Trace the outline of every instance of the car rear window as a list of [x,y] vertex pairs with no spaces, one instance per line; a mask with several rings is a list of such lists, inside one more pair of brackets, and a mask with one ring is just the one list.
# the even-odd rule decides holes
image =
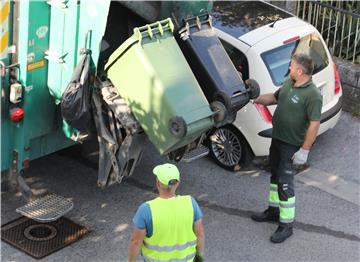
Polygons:
[[273,82],[276,86],[280,86],[284,82],[288,75],[289,71],[289,67],[292,55],[298,53],[305,53],[311,56],[314,62],[314,69],[313,74],[315,74],[326,68],[329,63],[329,60],[324,46],[318,34],[312,33],[295,41],[290,43],[268,51],[261,54],[261,56],[271,76]]

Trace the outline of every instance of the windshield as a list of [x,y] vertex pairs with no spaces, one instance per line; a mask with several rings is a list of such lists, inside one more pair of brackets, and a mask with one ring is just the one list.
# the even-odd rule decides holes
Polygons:
[[268,70],[275,85],[278,86],[282,85],[288,75],[289,71],[289,66],[292,55],[298,53],[303,53],[307,54],[311,56],[314,62],[314,68],[313,75],[317,73],[326,68],[329,63],[329,60],[324,46],[318,35],[313,33],[298,40],[263,53],[260,55],[265,63]]

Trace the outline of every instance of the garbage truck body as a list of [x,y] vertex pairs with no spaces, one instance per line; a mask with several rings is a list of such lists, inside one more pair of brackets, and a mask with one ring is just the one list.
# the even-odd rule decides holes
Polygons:
[[[216,37],[208,20],[205,27],[199,19],[204,15],[209,16],[212,6],[211,1],[171,1],[167,2],[50,0],[46,1],[19,1],[1,0],[1,44],[0,48],[1,68],[1,171],[9,171],[10,176],[16,177],[21,188],[26,188],[20,175],[29,165],[30,161],[96,136],[99,143],[99,164],[98,185],[102,187],[115,183],[132,174],[135,166],[139,164],[145,139],[149,139],[161,155],[167,155],[170,160],[193,160],[208,153],[202,144],[207,132],[212,128],[234,120],[233,114],[249,101],[251,90],[243,83]],[[79,126],[72,124],[64,109],[65,104],[77,95],[75,108],[84,108],[83,102],[89,108],[87,122]],[[184,37],[187,28],[186,19],[197,22],[195,36]],[[80,88],[87,88],[90,93],[88,101],[78,94]],[[210,39],[198,43],[196,37],[202,29],[207,31],[203,34]],[[220,61],[228,72],[222,72],[216,61]],[[199,44],[207,49],[198,50]],[[206,85],[208,78],[212,88]],[[228,86],[221,75],[227,78]],[[196,63],[190,63],[194,57]]]

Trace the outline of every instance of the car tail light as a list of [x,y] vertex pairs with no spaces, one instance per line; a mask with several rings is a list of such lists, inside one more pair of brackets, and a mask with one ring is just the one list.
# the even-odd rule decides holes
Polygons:
[[335,77],[334,86],[334,91],[335,95],[339,93],[341,89],[341,84],[339,75],[335,62],[334,65],[334,79]]
[[265,122],[270,123],[272,123],[272,116],[268,108],[265,106],[261,104],[256,103],[254,104],[256,108]]
[[287,44],[298,40],[299,39],[301,38],[298,36],[295,37],[291,38],[284,41],[283,40],[283,44]]
[[10,111],[10,117],[11,121],[16,122],[21,122],[24,117],[24,110],[21,108],[15,108]]

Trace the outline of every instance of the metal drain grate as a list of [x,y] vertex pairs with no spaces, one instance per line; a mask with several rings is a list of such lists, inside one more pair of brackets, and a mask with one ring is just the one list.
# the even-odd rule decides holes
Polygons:
[[73,202],[70,200],[58,195],[52,193],[44,196],[40,198],[34,200],[22,207],[17,208],[16,211],[22,215],[40,222],[49,222],[54,221],[64,215],[68,212],[73,208]]
[[48,223],[40,223],[25,217],[21,217],[6,224],[1,227],[1,239],[9,244],[35,258],[38,259],[42,258],[69,245],[83,237],[85,235],[89,233],[88,229],[75,223],[68,219],[63,217],[55,221]]

